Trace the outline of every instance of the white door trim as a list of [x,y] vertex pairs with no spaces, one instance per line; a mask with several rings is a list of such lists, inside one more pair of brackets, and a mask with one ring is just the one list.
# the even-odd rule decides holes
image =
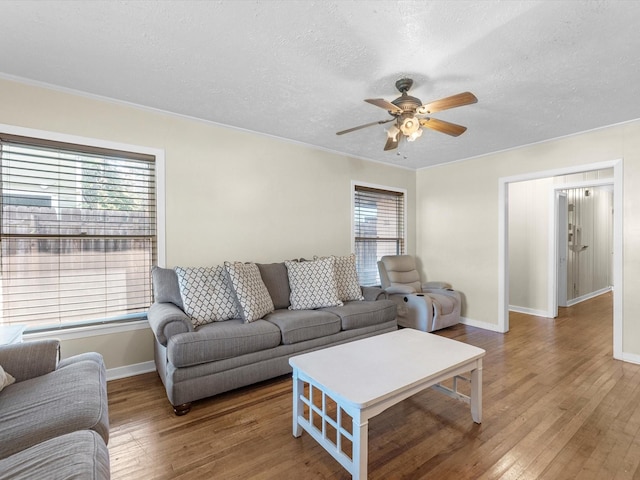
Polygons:
[[[614,358],[623,360],[623,254],[623,159],[618,159],[584,165],[568,167],[540,172],[533,172],[515,176],[499,178],[498,205],[498,246],[499,250],[498,265],[498,331],[506,333],[509,329],[509,299],[508,230],[508,189],[510,183],[613,168],[614,201],[613,242],[614,251],[613,258],[613,354]],[[551,262],[555,263],[555,248],[550,250],[549,255],[554,258]],[[548,305],[553,305],[553,299],[548,299]],[[555,232],[555,225],[551,232]],[[556,294],[554,289],[552,296]],[[555,274],[555,271],[548,274]]]

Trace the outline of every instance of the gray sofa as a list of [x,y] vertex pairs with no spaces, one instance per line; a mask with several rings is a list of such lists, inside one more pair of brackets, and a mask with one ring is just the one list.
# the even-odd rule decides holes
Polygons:
[[178,279],[174,270],[155,267],[152,272],[155,301],[148,311],[148,320],[155,336],[155,364],[175,413],[180,416],[190,410],[191,402],[291,372],[288,360],[291,356],[346,342],[396,330],[396,304],[385,298],[383,290],[373,287],[361,287],[363,300],[345,301],[343,305],[306,310],[289,310],[291,290],[285,263],[258,264],[260,276],[273,302],[274,310],[257,320],[248,323],[239,318],[205,324],[195,327],[183,309]]
[[55,339],[0,346],[0,366],[15,379],[14,383],[4,387],[0,392],[0,479],[28,479],[45,478],[54,480],[75,478],[90,479],[110,479],[109,455],[107,448],[109,429],[105,366],[99,353],[86,353],[59,361],[59,342]]

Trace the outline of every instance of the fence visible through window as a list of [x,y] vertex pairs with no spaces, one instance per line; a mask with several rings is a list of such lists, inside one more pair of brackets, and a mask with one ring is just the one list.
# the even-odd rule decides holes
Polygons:
[[79,146],[41,144],[35,139],[5,138],[0,134],[2,184],[0,234],[1,275],[0,279],[1,323],[21,323],[29,327],[60,326],[87,322],[119,320],[145,313],[151,302],[150,269],[156,263],[155,176],[153,157],[139,158],[133,153],[130,158],[122,152],[88,150],[84,151]]

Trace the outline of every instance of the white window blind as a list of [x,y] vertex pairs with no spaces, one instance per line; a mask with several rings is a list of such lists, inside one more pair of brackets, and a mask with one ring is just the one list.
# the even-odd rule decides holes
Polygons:
[[151,156],[0,134],[0,265],[0,324],[25,324],[29,328],[54,328],[72,325],[119,320],[143,316],[151,302],[150,270],[156,259],[155,157]]
[[354,193],[354,228],[356,263],[360,284],[366,286],[379,285],[380,281],[376,262],[384,255],[396,255],[405,253],[404,211],[405,207],[404,192],[385,190],[356,185]]

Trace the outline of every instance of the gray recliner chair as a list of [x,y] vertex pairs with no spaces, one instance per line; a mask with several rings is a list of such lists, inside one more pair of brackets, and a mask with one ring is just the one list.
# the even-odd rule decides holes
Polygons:
[[449,283],[443,282],[430,282],[422,283],[416,267],[415,259],[409,255],[397,255],[393,256],[383,256],[378,263],[378,267],[382,286],[390,299],[396,301],[398,316],[398,325],[430,332],[460,323],[461,297],[459,292],[455,291]]

